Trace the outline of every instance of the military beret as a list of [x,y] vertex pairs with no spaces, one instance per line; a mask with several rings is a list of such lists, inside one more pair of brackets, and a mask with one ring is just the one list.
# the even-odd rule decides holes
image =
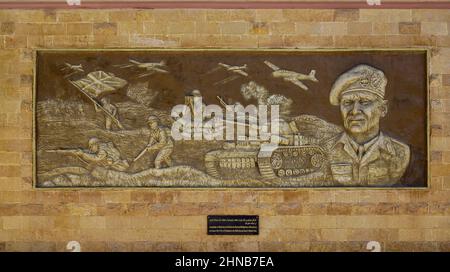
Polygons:
[[158,120],[158,118],[156,116],[150,115],[147,120],[147,122],[159,121]]
[[334,83],[331,89],[329,98],[331,104],[337,106],[340,102],[340,97],[343,93],[353,91],[365,91],[374,94],[383,99],[384,98],[386,83],[387,85],[387,79],[382,71],[371,66],[362,64],[356,66],[344,73],[339,76]]

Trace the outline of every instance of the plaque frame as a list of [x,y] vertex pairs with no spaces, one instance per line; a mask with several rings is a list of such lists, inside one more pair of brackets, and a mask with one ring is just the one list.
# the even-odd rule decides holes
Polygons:
[[[71,191],[84,190],[103,190],[107,191],[124,190],[164,190],[201,191],[205,190],[220,191],[235,191],[250,190],[254,191],[297,190],[316,190],[320,191],[341,190],[360,190],[365,191],[369,190],[422,191],[427,191],[431,189],[430,139],[431,135],[430,114],[430,81],[431,47],[413,47],[391,48],[371,48],[367,47],[355,48],[217,48],[213,47],[203,48],[146,48],[139,47],[135,48],[43,48],[33,49],[33,83],[32,90],[32,185],[33,189],[45,191],[54,191],[67,190]],[[62,187],[41,187],[37,186],[37,178],[36,121],[36,96],[37,88],[36,84],[37,80],[37,58],[38,52],[51,52],[63,51],[80,52],[90,52],[94,51],[99,52],[117,51],[124,52],[138,51],[169,52],[173,51],[182,52],[209,52],[213,51],[222,52],[303,52],[327,52],[331,53],[336,52],[414,52],[426,54],[426,93],[425,97],[426,107],[425,117],[426,123],[426,186],[408,187],[390,187],[346,186],[324,187],[317,186],[305,187],[203,187],[180,187],[174,186],[168,187],[156,186],[152,187],[146,186],[112,186],[98,187],[94,186]]]

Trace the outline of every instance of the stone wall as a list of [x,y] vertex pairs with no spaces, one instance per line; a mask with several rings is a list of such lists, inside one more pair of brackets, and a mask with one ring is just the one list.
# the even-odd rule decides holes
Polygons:
[[[80,241],[83,251],[163,250],[210,251],[222,250],[241,251],[325,251],[346,250],[365,251],[366,241],[379,240],[384,251],[414,250],[450,251],[450,10],[444,10],[225,10],[170,10],[0,10],[0,251],[64,251],[68,240]],[[430,188],[418,190],[400,189],[296,189],[263,190],[249,189],[159,189],[155,188],[127,189],[34,189],[32,182],[32,130],[33,50],[37,48],[154,48],[168,48],[395,48],[418,47],[431,49],[430,78],[430,149],[431,159]],[[260,214],[260,236],[206,236],[206,218],[207,214]]]

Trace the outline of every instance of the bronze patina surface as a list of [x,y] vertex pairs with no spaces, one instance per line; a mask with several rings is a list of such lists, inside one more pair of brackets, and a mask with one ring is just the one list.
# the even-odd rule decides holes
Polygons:
[[[416,188],[427,187],[428,167],[428,125],[427,50],[319,50],[313,51],[281,50],[44,50],[36,52],[35,91],[35,187],[252,187],[273,188],[296,187],[376,187]],[[224,108],[228,106],[266,105],[279,108],[280,131],[276,147],[266,148],[267,141],[243,139],[226,140],[194,139],[175,139],[171,129],[177,118],[170,113],[175,105],[185,105],[186,109],[203,112],[212,103]],[[203,98],[200,107],[193,102],[197,98]]]

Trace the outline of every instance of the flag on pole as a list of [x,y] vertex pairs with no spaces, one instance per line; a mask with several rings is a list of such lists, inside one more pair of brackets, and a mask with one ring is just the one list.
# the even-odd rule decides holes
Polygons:
[[127,84],[127,81],[115,76],[114,74],[102,71],[96,71],[90,73],[84,78],[75,81],[71,81],[75,86],[89,94],[91,96],[96,98],[115,91],[123,87]]

